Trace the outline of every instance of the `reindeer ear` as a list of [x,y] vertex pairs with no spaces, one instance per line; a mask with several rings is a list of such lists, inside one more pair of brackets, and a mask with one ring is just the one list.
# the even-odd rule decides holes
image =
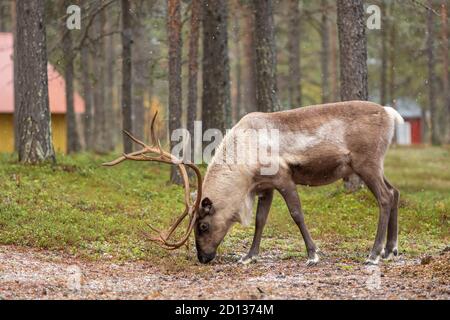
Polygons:
[[203,208],[210,207],[212,206],[212,204],[211,200],[207,197],[206,197],[202,200],[201,204]]
[[201,205],[201,206],[205,215],[212,214],[214,212],[214,208],[213,208],[211,200],[208,198],[206,197],[202,200]]

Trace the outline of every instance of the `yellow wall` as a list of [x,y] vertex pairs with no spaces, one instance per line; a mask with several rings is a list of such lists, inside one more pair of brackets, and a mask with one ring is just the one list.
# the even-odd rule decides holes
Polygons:
[[[0,152],[13,152],[14,148],[13,114],[0,114]],[[65,115],[61,114],[52,114],[52,126],[53,144],[56,152],[63,153],[66,151],[66,126]]]
[[0,114],[0,152],[12,152],[14,149],[14,144],[13,123],[13,115],[11,114]]
[[52,129],[53,143],[55,151],[55,152],[62,153],[66,153],[67,137],[66,129],[67,131],[65,116],[64,114],[53,114],[51,118],[52,118]]

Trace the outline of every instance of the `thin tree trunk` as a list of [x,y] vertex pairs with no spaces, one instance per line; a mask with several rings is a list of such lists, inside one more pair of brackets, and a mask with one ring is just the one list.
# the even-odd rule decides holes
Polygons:
[[384,106],[387,104],[387,63],[388,57],[387,44],[387,40],[388,28],[386,16],[387,12],[386,11],[386,0],[381,0],[381,15],[382,19],[381,34],[381,55],[380,90],[380,104]]
[[243,37],[242,41],[243,47],[243,57],[242,61],[243,69],[243,83],[244,87],[243,94],[243,106],[240,115],[241,117],[248,113],[253,112],[257,110],[256,103],[256,71],[255,42],[254,38],[255,34],[254,25],[254,14],[250,4],[241,4],[243,22]]
[[132,54],[133,58],[132,64],[133,72],[133,86],[132,90],[133,94],[133,132],[138,139],[144,139],[145,112],[145,108],[144,104],[146,92],[146,88],[148,73],[149,72],[146,54],[146,42],[141,39],[144,39],[144,34],[142,17],[138,14],[135,19],[137,20],[133,28],[133,39],[140,39],[134,43],[134,49]]
[[227,8],[225,0],[209,1],[203,0],[202,4],[203,12],[203,64],[202,69],[203,81],[202,112],[203,130],[212,129],[217,129],[224,133],[227,124],[231,123],[230,104],[230,83],[227,32]]
[[10,4],[10,2],[8,1],[2,1],[0,4],[0,32],[7,32],[7,23],[8,7]]
[[232,106],[232,126],[238,121],[241,108],[242,94],[242,89],[241,91],[242,83],[242,77],[241,54],[240,27],[240,20],[239,8],[235,8],[235,12],[233,13],[234,17],[234,30],[233,35],[235,44],[234,48],[235,62],[235,94],[235,98],[234,102]]
[[444,123],[447,125],[443,132],[446,133],[446,142],[450,144],[450,99],[449,76],[449,55],[448,22],[448,17],[447,4],[443,3],[441,6],[441,24],[442,46],[443,71],[442,75],[443,89],[444,98],[443,96],[444,106]]
[[356,100],[367,100],[368,96],[368,81],[367,58],[367,48],[365,30],[365,22],[363,2],[362,0],[347,1],[343,0],[338,0],[337,5],[339,37],[340,47],[340,59],[341,101]]
[[[17,30],[16,7],[16,0],[11,0],[11,12],[12,26],[13,40],[14,38],[13,45],[13,74],[14,92],[14,96],[17,97],[19,96],[18,87],[19,89],[18,78],[18,72],[17,67],[18,69],[17,56]],[[15,101],[15,108],[13,116],[14,130],[14,148],[17,153],[19,150],[19,130],[18,132],[19,124],[17,105]]]
[[[391,23],[389,30],[389,44],[388,57],[390,66],[389,75],[389,82],[387,92],[388,90],[389,101],[390,105],[394,108],[396,108],[397,99],[396,98],[396,65],[397,43],[397,31],[395,23]],[[394,12],[395,8],[395,1],[392,1],[389,9],[390,13],[389,13],[391,17],[395,16]],[[395,130],[393,140],[395,143],[397,140],[397,130]]]
[[[434,69],[435,65],[434,48],[433,50],[434,42],[434,26],[433,13],[429,8],[427,11],[427,42],[428,74],[429,103],[429,110],[431,119],[430,124],[430,130],[431,142],[434,146],[440,144],[438,133],[437,120],[436,106],[435,85],[436,77]],[[428,6],[432,8],[433,0],[428,0]]]
[[91,69],[89,47],[85,45],[81,49],[81,67],[83,86],[83,91],[85,106],[85,111],[83,116],[84,122],[84,135],[86,150],[92,151],[93,147],[93,137],[94,133],[93,126],[93,113],[92,104],[93,100],[92,91],[92,81],[89,72]]
[[190,148],[187,154],[190,155],[190,161],[194,161],[194,122],[197,117],[198,87],[198,61],[199,41],[200,31],[201,9],[201,0],[192,0],[191,7],[190,29],[189,46],[189,52],[188,83],[188,90],[187,123],[187,127],[190,137]]
[[328,4],[326,0],[321,0],[321,28],[320,32],[321,34],[321,46],[322,44],[321,53],[321,64],[322,96],[322,103],[326,103],[330,101],[329,82],[329,72],[328,68],[330,57],[329,51],[330,53],[329,26],[329,21],[328,14],[329,16]]
[[[396,98],[396,65],[397,43],[397,31],[395,23],[388,23],[386,16],[382,22],[383,23],[382,28],[386,34],[384,35],[387,48],[385,54],[382,47],[382,55],[386,54],[386,61],[382,62],[382,68],[386,68],[385,80],[386,82],[384,90],[385,90],[385,96],[386,104],[390,105],[391,107],[396,108],[397,99]],[[386,3],[383,4],[384,15],[388,15],[391,17],[395,17],[395,2],[391,1],[388,9]],[[383,73],[382,71],[380,82],[381,89],[380,89],[380,100],[382,95],[381,92],[383,89]],[[397,130],[394,130],[393,142],[396,143],[397,141]],[[383,67],[383,63],[387,64]]]
[[55,155],[52,143],[51,122],[48,93],[47,58],[45,19],[45,0],[25,1],[18,0],[16,4],[17,19],[15,65],[16,63],[15,74],[17,87],[15,99],[15,110],[17,118],[19,141],[19,162],[35,164],[45,161],[56,162]]
[[[130,8],[130,0],[121,0],[122,22],[122,104],[122,129],[131,132],[132,130],[132,57],[132,32]],[[123,141],[124,153],[131,153],[133,148],[132,141],[124,135]]]
[[289,35],[288,42],[289,72],[289,82],[288,86],[289,94],[289,108],[296,108],[302,106],[301,95],[301,79],[300,56],[300,19],[299,0],[289,0],[287,8],[288,10],[288,31]]
[[338,65],[339,63],[337,39],[338,39],[337,31],[337,27],[334,23],[330,28],[330,65],[331,81],[331,85],[332,101],[339,101],[340,97],[339,90],[339,84]]
[[[105,52],[104,38],[99,38],[95,44],[95,58],[96,58],[94,66],[95,72],[94,99],[94,120],[93,125],[94,129],[93,146],[94,151],[99,154],[104,154],[109,151],[107,143],[108,139],[107,138],[108,133],[106,124],[105,87],[106,81]],[[94,21],[96,34],[101,35],[103,34],[106,21],[105,16],[105,12],[101,11],[99,15]],[[98,6],[101,6],[102,0],[98,0]]]
[[253,0],[255,19],[255,39],[256,61],[256,94],[257,110],[264,112],[272,112],[280,109],[280,105],[277,96],[276,71],[276,61],[273,14],[273,5],[272,0]]
[[[114,150],[115,144],[114,132],[116,128],[114,124],[115,120],[115,111],[113,106],[114,104],[113,97],[114,99],[114,78],[115,60],[114,39],[113,35],[109,35],[104,41],[105,69],[104,85],[105,91],[104,99],[105,119],[105,130],[107,133],[105,137],[105,142],[107,151],[110,152]],[[109,30],[113,29],[112,28],[112,24],[108,22]]]
[[[122,103],[121,105],[122,99],[122,94],[121,90],[122,82],[122,63],[119,63],[121,56],[121,52],[116,52],[116,70],[113,82],[115,87],[115,94],[113,98],[113,114],[114,112],[113,124],[114,128],[122,128]],[[114,147],[122,145],[123,132],[121,130],[113,129],[113,135]],[[117,47],[118,44],[121,48],[121,34],[114,36],[114,42]]]
[[[392,23],[389,29],[389,65],[390,63],[389,83],[388,87],[390,104],[395,108],[397,99],[396,98],[396,65],[397,43],[397,31],[396,24]],[[395,3],[393,0],[390,5],[390,15],[394,17]]]
[[[151,128],[150,124],[151,118],[157,110],[154,110],[153,107],[154,85],[154,71],[156,64],[154,61],[150,61],[149,72],[149,77],[147,87],[147,91],[149,99],[150,107],[149,112],[147,115],[148,118],[146,122],[147,124],[145,128],[145,140],[147,141],[151,141]],[[161,112],[162,114],[162,109]]]
[[[366,27],[365,22],[363,0],[345,1],[347,0],[338,0],[337,5],[337,21],[339,32],[340,54],[341,101],[358,100],[368,100],[368,80],[367,57],[367,48],[365,30]],[[351,175],[349,178],[344,180],[347,190],[354,191],[364,184],[357,175]]]
[[[66,101],[66,119],[67,129],[66,133],[67,137],[67,143],[66,150],[67,154],[75,153],[80,151],[81,147],[79,135],[77,129],[76,119],[74,107],[74,90],[73,86],[74,78],[74,56],[72,35],[71,31],[65,28],[65,20],[61,29],[62,35],[62,44],[64,60],[65,95]],[[63,9],[70,5],[67,0],[65,0],[62,7]]]
[[[182,42],[181,33],[182,29],[181,16],[181,5],[180,0],[168,0],[168,19],[167,23],[169,47],[169,135],[171,150],[179,142],[171,140],[171,134],[176,130],[181,128],[182,102],[182,80],[181,76],[182,68]],[[175,166],[172,166],[170,181],[177,184],[181,183],[181,178]]]

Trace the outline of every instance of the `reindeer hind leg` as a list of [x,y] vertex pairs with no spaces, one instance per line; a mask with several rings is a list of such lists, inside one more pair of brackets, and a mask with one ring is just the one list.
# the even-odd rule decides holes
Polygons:
[[400,194],[398,190],[388,182],[385,176],[384,181],[387,187],[389,188],[393,195],[393,202],[391,208],[388,226],[386,246],[385,246],[383,258],[387,259],[391,259],[393,257],[398,255],[398,212],[399,198]]
[[374,244],[372,249],[366,262],[366,264],[378,264],[378,262],[383,250],[391,212],[391,208],[393,207],[394,199],[394,194],[384,181],[382,169],[377,167],[371,166],[366,164],[366,166],[357,172],[361,178],[375,197],[378,203],[379,209],[379,217],[377,230]]

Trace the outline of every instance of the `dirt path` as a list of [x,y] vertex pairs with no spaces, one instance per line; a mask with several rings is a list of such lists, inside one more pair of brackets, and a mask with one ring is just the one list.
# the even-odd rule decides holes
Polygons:
[[280,261],[270,256],[264,256],[259,263],[243,266],[231,261],[222,261],[207,267],[194,264],[181,270],[162,269],[147,262],[112,263],[108,262],[88,262],[57,252],[45,251],[9,246],[0,246],[0,299],[212,299],[351,299],[355,298],[366,299],[450,299],[450,254],[447,250],[429,259],[400,259],[396,262],[382,263],[380,267],[367,267],[355,262],[341,262],[334,258],[324,257],[318,266],[310,268],[304,267],[304,262],[296,259]]

